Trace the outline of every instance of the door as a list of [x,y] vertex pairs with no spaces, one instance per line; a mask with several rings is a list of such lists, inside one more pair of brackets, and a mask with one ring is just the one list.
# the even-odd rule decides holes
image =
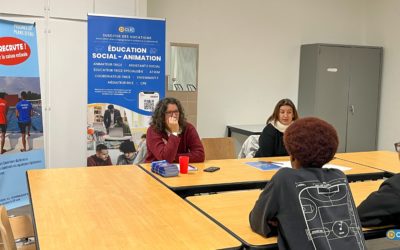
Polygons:
[[347,133],[347,146],[346,151],[348,152],[376,150],[378,116],[379,112],[380,81],[381,55],[382,50],[377,48],[352,48],[350,55],[350,77],[349,100],[348,126]]
[[339,139],[339,143],[338,152],[345,152],[346,148],[347,113],[348,108],[349,74],[349,53],[350,48],[335,46],[319,46],[318,59],[317,80],[315,98],[315,115],[320,118],[325,120],[334,126],[338,133]]

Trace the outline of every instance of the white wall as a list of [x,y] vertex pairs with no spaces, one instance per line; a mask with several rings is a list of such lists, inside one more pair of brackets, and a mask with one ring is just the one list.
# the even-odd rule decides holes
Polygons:
[[148,0],[148,17],[165,17],[167,21],[167,42],[195,43],[199,44],[199,85],[197,126],[201,137],[213,137],[226,136],[226,124],[245,124],[264,123],[278,100],[287,97],[297,102],[300,45],[310,43],[358,44],[365,45],[365,18],[366,8],[364,0],[338,0],[334,1],[322,0],[247,0]]
[[368,28],[366,34],[366,42],[373,44],[378,44],[384,47],[383,68],[381,96],[380,114],[378,140],[378,148],[383,150],[394,150],[394,142],[400,142],[400,69],[400,33],[398,25],[400,22],[400,1],[396,0],[368,0],[368,9],[366,19],[366,24]]
[[0,7],[1,5],[0,13],[3,14],[18,14],[28,16],[33,16],[44,17],[45,13],[45,7],[44,9],[45,3],[49,0],[20,0],[16,1],[4,0],[0,0]]
[[133,16],[146,16],[147,6],[146,0],[121,0],[117,1],[101,0],[73,0],[69,1],[53,0],[43,0],[25,1],[14,3],[4,0],[0,0],[1,6],[7,6],[1,10],[0,18],[4,18],[19,21],[37,21],[38,44],[42,95],[44,106],[44,119],[46,164],[48,168],[61,167],[71,167],[86,166],[86,156],[87,82],[87,12],[102,14]]
[[85,166],[86,149],[85,145],[86,141],[87,97],[87,26],[85,21],[73,21],[57,19],[49,19],[49,26],[50,34],[48,34],[49,44],[49,51],[48,55],[49,61],[49,82],[47,89],[49,92],[48,101],[49,115],[48,126],[45,131],[47,135],[48,147],[46,151],[48,167]]

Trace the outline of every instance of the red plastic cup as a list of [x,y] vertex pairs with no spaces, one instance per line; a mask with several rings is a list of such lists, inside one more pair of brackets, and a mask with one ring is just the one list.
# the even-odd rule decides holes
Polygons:
[[189,157],[190,156],[179,156],[180,173],[185,174],[189,173],[188,172],[189,158]]

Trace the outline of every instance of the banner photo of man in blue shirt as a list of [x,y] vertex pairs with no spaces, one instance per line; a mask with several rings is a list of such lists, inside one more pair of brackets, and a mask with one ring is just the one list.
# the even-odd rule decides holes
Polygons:
[[20,151],[25,153],[26,149],[26,135],[30,136],[31,121],[32,113],[33,115],[32,103],[25,99],[27,99],[27,93],[23,90],[20,95],[21,96],[21,100],[17,103],[16,108],[16,116],[18,120],[18,125],[20,129],[22,137],[22,143],[23,147]]

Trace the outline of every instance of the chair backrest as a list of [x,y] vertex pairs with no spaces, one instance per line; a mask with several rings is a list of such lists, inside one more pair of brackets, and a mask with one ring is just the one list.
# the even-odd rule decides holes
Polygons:
[[133,162],[133,164],[137,164],[144,163],[145,160],[147,155],[147,147],[146,140],[142,141],[141,141],[138,146],[137,154]]
[[205,160],[226,159],[232,159],[236,158],[235,147],[234,143],[233,138],[229,137],[225,137],[221,138],[204,138],[201,140],[205,151]]
[[12,230],[8,216],[6,208],[4,206],[0,206],[0,232],[3,244],[4,244],[4,249],[7,250],[17,250]]
[[14,250],[18,249],[25,250],[32,250],[36,249],[35,244],[24,244],[16,248],[16,240],[19,240],[25,243],[31,243],[35,242],[27,239],[34,237],[34,231],[32,223],[30,217],[25,215],[13,217],[9,217],[6,210],[4,206],[0,206],[1,221],[0,226],[0,233],[3,245],[0,248],[6,250]]
[[238,158],[254,158],[255,155],[259,148],[259,139],[260,135],[250,135],[245,141],[242,146],[238,156]]
[[400,159],[400,142],[398,142],[394,144],[395,148],[395,149],[398,153],[399,161]]
[[33,227],[32,222],[29,216],[25,215],[20,215],[22,216],[10,217],[9,218],[10,224],[12,229],[14,240],[27,238],[35,236]]

